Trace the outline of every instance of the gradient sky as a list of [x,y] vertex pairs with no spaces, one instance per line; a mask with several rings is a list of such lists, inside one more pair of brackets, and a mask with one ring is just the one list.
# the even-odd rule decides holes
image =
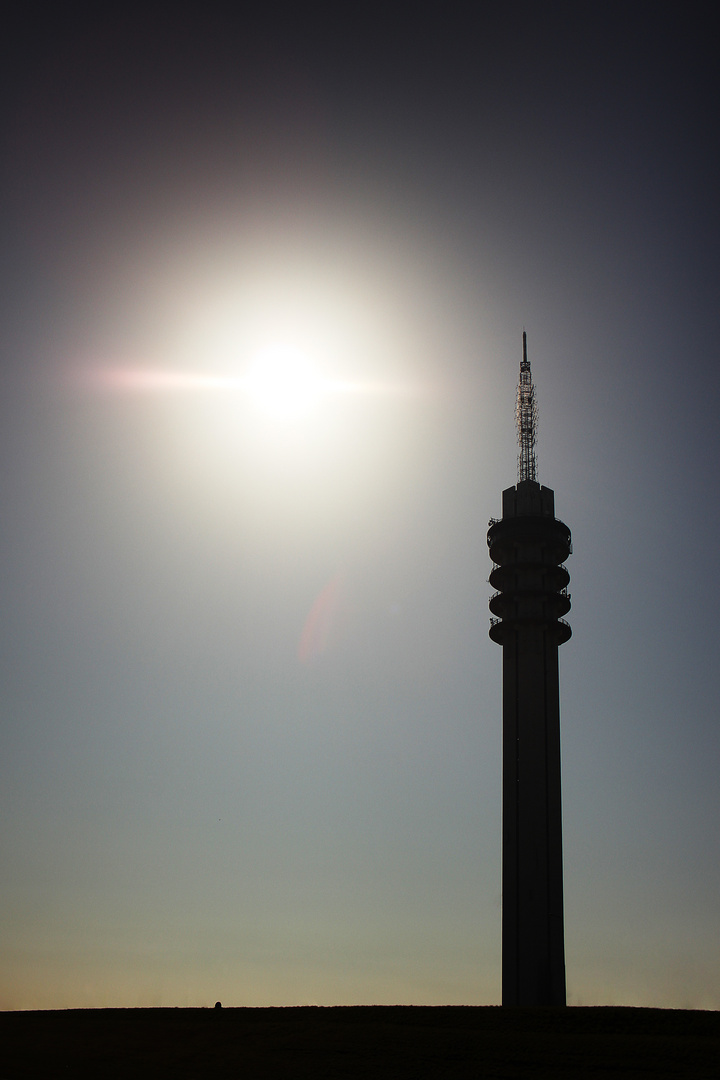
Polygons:
[[[573,529],[571,641],[560,650],[568,1002],[720,1009],[720,731],[717,688],[720,407],[718,400],[718,88],[716,51],[704,4],[513,3],[419,6],[236,6],[188,5],[23,9],[5,32],[0,492],[1,796],[0,1007],[398,1003],[494,1004],[500,1001],[501,650],[488,640],[487,521],[516,477],[514,398],[524,326],[540,404],[539,479],[556,491],[556,512]],[[133,388],[129,372],[192,380],[242,374],[256,349],[279,332],[309,353],[328,378],[359,382],[374,392],[330,396],[305,420],[268,417],[232,389]]]

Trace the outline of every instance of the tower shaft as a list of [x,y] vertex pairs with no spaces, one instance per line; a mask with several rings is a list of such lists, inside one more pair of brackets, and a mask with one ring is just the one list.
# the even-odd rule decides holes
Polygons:
[[503,754],[502,995],[503,1005],[566,1005],[564,940],[561,781],[558,654],[558,643],[552,631],[535,627],[519,627],[511,630],[503,647]]

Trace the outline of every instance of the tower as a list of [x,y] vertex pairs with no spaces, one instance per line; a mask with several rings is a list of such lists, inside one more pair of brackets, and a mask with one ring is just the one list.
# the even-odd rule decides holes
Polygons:
[[490,600],[491,619],[490,638],[503,647],[502,1005],[566,1005],[564,947],[561,782],[558,647],[569,639],[572,631],[562,617],[570,610],[569,575],[563,564],[572,551],[570,529],[554,516],[554,492],[536,481],[537,406],[527,351],[527,338],[523,331],[523,352],[517,396],[517,423],[519,448],[517,485],[502,491],[502,519],[491,519],[487,539],[493,566],[489,581],[496,590]]

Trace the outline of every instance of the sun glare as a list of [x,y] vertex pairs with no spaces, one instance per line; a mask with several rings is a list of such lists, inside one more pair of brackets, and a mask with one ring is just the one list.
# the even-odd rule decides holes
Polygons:
[[302,352],[289,346],[276,345],[262,350],[255,358],[246,377],[246,388],[256,404],[269,414],[280,417],[290,417],[306,414],[318,403],[323,391],[323,382],[314,366]]

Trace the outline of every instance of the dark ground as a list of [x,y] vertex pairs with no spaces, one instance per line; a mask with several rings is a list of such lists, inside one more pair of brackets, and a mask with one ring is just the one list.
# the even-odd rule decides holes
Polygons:
[[0,1080],[29,1077],[117,1078],[292,1077],[374,1078],[435,1077],[441,1078],[582,1077],[586,1080],[601,1077],[720,1079],[720,1013],[620,1008],[571,1008],[564,1010],[397,1006],[371,1007],[221,1009],[124,1009],[0,1013]]

